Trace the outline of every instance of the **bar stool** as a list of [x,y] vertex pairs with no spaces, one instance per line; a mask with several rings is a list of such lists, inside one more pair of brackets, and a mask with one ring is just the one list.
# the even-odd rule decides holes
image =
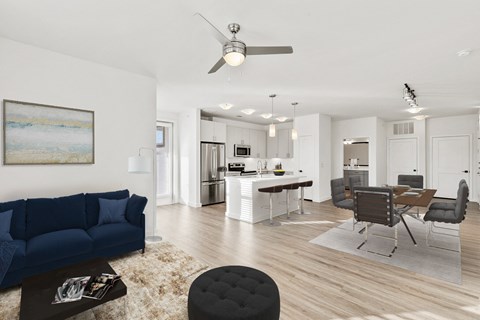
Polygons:
[[270,225],[273,225],[273,205],[272,194],[275,193],[281,193],[283,190],[283,185],[276,185],[274,186],[262,188],[259,188],[258,191],[261,192],[265,193],[269,193],[269,197],[270,205],[269,209],[270,213]]
[[299,214],[310,214],[309,212],[305,212],[304,209],[304,188],[307,187],[312,187],[313,183],[312,179],[307,181],[304,181],[299,183],[299,186],[301,190],[301,204]]
[[283,185],[283,190],[286,190],[286,195],[287,213],[287,219],[289,219],[290,218],[289,213],[289,192],[292,190],[298,190],[299,186],[299,183],[290,183],[292,184]]

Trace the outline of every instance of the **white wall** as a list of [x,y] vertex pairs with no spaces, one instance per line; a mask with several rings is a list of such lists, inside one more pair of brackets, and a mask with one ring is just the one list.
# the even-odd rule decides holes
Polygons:
[[427,167],[427,186],[430,187],[432,183],[432,174],[431,170],[432,166],[432,137],[455,135],[471,135],[471,154],[470,183],[470,201],[478,201],[476,181],[475,175],[478,161],[477,156],[477,143],[478,135],[477,131],[478,121],[478,114],[473,114],[471,115],[467,115],[450,117],[434,118],[427,119],[426,124],[426,139],[427,155],[426,159]]
[[[383,122],[376,117],[369,117],[356,119],[342,120],[332,122],[332,179],[343,177],[343,140],[350,138],[369,138],[369,185],[374,186],[386,183],[386,173],[383,172],[385,166],[381,162],[386,162],[386,150],[383,145],[385,142],[385,134],[383,130]],[[377,156],[377,147],[379,153]]]
[[[297,129],[298,137],[305,136],[312,136],[314,141],[313,145],[314,151],[314,173],[312,191],[313,197],[312,201],[319,202],[324,201],[330,198],[331,161],[331,119],[330,117],[318,114],[312,114],[314,115],[303,116],[295,118],[295,128]],[[299,165],[298,152],[298,139],[294,144],[294,155],[297,169]]]
[[51,197],[86,192],[100,192],[128,188],[131,192],[149,197],[146,213],[151,213],[154,199],[153,174],[143,175],[128,174],[127,169],[127,158],[138,153],[138,147],[155,148],[155,123],[156,83],[153,79],[23,44],[0,37],[0,99],[7,99],[91,110],[95,111],[95,165],[44,165],[0,166],[0,201],[39,197]]
[[[427,177],[426,164],[426,120],[409,120],[405,121],[399,121],[389,122],[385,123],[387,140],[387,156],[388,154],[388,140],[391,139],[416,138],[417,140],[418,166],[417,170],[419,175],[423,175],[425,178],[425,182]],[[393,135],[393,128],[394,124],[399,123],[405,123],[408,122],[414,122],[414,134]],[[387,172],[387,181],[388,179],[388,170]],[[388,162],[387,164],[387,171],[388,169]]]
[[179,153],[180,161],[180,203],[186,204],[190,206],[197,207],[201,207],[200,194],[200,110],[192,108],[182,112],[179,116],[179,144],[180,149]]

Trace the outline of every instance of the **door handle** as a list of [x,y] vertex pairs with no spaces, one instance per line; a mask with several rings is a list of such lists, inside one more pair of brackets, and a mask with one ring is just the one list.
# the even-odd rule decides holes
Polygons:
[[469,173],[469,171],[467,170],[462,171],[465,173]]
[[304,170],[299,170],[300,173],[304,172],[302,171]]
[[417,172],[417,169],[413,169],[413,172]]

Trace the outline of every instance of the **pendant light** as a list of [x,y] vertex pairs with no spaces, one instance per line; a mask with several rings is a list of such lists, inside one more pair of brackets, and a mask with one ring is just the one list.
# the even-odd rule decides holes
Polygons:
[[292,105],[294,110],[293,117],[293,127],[291,132],[291,136],[292,140],[297,140],[298,136],[297,132],[295,128],[295,115],[296,107],[298,104],[298,102],[293,102]]
[[[275,124],[273,122],[273,117],[271,123],[269,127],[269,137],[275,137],[276,133]],[[273,101],[273,100],[276,96],[276,94],[271,94],[269,97],[270,97],[272,102],[271,112],[273,116]]]

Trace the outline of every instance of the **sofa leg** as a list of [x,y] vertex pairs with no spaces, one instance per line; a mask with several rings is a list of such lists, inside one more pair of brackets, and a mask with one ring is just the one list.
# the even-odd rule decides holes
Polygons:
[[141,253],[144,254],[145,252],[145,248],[143,248]]

